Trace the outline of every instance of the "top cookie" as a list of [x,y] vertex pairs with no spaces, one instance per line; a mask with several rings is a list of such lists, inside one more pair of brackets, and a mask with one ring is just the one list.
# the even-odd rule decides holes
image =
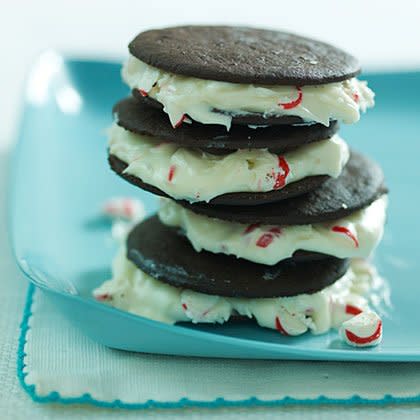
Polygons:
[[177,74],[205,79],[237,83],[252,83],[274,85],[316,85],[342,81],[357,75],[360,71],[360,65],[353,56],[329,44],[293,34],[285,32],[243,27],[215,26],[183,26],[142,32],[129,45],[129,50],[132,55],[144,62],[160,69]]

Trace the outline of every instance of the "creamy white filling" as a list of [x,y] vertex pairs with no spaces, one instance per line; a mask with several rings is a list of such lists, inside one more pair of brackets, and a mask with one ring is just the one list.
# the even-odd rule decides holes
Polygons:
[[[245,84],[206,80],[169,73],[149,65],[130,55],[122,70],[122,77],[131,89],[137,89],[160,102],[168,115],[173,126],[177,125],[182,119],[185,114],[194,120],[206,124],[220,124],[230,128],[232,115],[252,113],[260,113],[266,116],[299,116],[306,122],[318,122],[328,126],[331,120],[338,120],[347,123],[356,123],[360,117],[360,111],[364,112],[374,105],[374,93],[367,87],[367,83],[354,78],[341,82],[305,87]],[[223,111],[223,113],[215,112],[215,109]]]
[[203,294],[186,289],[176,288],[153,278],[139,269],[126,258],[123,246],[114,261],[112,280],[107,281],[94,291],[94,297],[115,307],[144,317],[171,324],[184,321],[190,321],[194,323],[224,323],[233,315],[240,315],[255,319],[260,326],[275,329],[288,335],[299,335],[309,330],[315,334],[324,333],[333,327],[337,328],[359,311],[367,310],[371,294],[377,296],[384,294],[385,286],[373,268],[363,260],[353,260],[347,273],[332,285],[314,294],[303,294],[293,297],[271,298],[230,298]]
[[348,145],[337,135],[329,139],[315,142],[286,153],[281,158],[265,149],[248,149],[238,150],[231,154],[222,156],[209,154],[198,149],[182,147],[174,143],[162,142],[153,137],[132,133],[113,123],[109,131],[109,152],[129,164],[124,173],[131,174],[160,189],[173,198],[187,200],[191,202],[206,201],[225,193],[236,192],[264,192],[282,188],[286,185],[310,176],[320,175],[339,176],[349,157]]
[[258,263],[272,265],[292,256],[295,251],[302,250],[318,252],[342,258],[361,257],[368,257],[379,242],[382,237],[386,215],[387,197],[383,196],[369,206],[346,217],[332,222],[303,225],[282,226],[266,225],[248,225],[226,221],[197,214],[168,199],[162,199],[158,217],[164,224],[181,228],[196,251],[206,250],[215,253],[229,254]]

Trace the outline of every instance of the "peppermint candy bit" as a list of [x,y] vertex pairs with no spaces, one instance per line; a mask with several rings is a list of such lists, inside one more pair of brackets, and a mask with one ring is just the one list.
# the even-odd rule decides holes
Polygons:
[[186,119],[186,117],[187,119],[186,114],[183,114],[179,121],[174,125],[174,128],[179,128]]
[[182,303],[182,307],[184,310],[185,312],[188,308],[187,305],[184,303]]
[[252,232],[260,226],[260,223],[256,223],[248,225],[244,232],[244,235],[248,234]]
[[359,246],[359,243],[356,237],[348,228],[341,226],[333,226],[331,230],[334,232],[346,234],[344,235],[348,236],[353,241],[356,248],[360,247]]
[[141,204],[135,200],[128,198],[113,198],[106,202],[103,207],[103,213],[107,216],[115,218],[122,218],[130,220],[134,219],[137,215],[141,213]]
[[277,316],[275,319],[275,324],[276,330],[280,332],[283,335],[287,336],[289,335],[282,325],[279,317]]
[[376,340],[379,339],[382,333],[382,323],[380,320],[374,333],[371,335],[367,337],[361,337],[353,333],[349,330],[345,330],[346,335],[349,341],[357,345],[366,345],[370,344]]
[[143,89],[138,89],[138,90],[142,97],[146,97],[148,96],[148,92]]
[[287,176],[288,176],[290,172],[290,168],[286,160],[283,156],[278,156],[278,167],[282,169],[282,173],[279,172],[275,177],[275,181],[273,189],[276,190],[284,187],[286,183]]
[[175,165],[171,165],[169,169],[168,176],[168,180],[170,183],[173,179],[175,172],[176,167]]
[[363,312],[362,311],[360,308],[359,308],[355,306],[348,304],[345,307],[345,313],[348,314],[353,315],[357,315]]
[[256,243],[257,246],[262,248],[266,248],[267,247],[273,242],[274,238],[279,237],[281,233],[281,229],[277,227],[273,227],[267,232],[260,236]]
[[357,347],[365,347],[379,344],[382,338],[382,322],[379,316],[374,311],[367,311],[353,317],[349,320],[343,323],[340,329],[340,334],[347,344]]
[[94,296],[96,300],[101,302],[109,300],[113,299],[112,298],[112,296],[110,294],[106,293],[97,295]]
[[279,102],[278,105],[280,105],[283,109],[287,110],[292,109],[298,106],[302,102],[303,94],[301,88],[302,87],[296,87],[298,94],[297,98],[294,100],[289,102],[283,103]]
[[357,103],[359,103],[360,98],[358,94],[359,93],[353,93],[353,100]]
[[274,238],[275,237],[271,234],[269,233],[265,233],[257,240],[256,244],[258,247],[265,248],[269,246],[272,242]]

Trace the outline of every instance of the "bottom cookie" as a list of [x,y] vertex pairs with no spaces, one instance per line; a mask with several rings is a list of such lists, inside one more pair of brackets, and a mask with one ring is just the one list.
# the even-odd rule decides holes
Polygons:
[[182,322],[205,323],[224,323],[242,317],[253,319],[262,327],[274,329],[285,335],[295,336],[310,331],[315,334],[325,333],[332,328],[338,328],[346,321],[362,312],[369,310],[369,295],[374,290],[376,298],[386,289],[384,283],[377,275],[375,270],[365,260],[353,259],[347,272],[332,285],[312,294],[302,294],[291,297],[269,298],[238,298],[210,295],[172,286],[155,279],[142,271],[126,258],[126,249],[122,247],[114,261],[112,280],[107,281],[93,292],[95,298],[117,308],[151,319],[171,324]]

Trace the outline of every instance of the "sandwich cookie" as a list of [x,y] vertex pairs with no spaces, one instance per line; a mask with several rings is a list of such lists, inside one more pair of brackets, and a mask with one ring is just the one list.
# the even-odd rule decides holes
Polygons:
[[162,224],[158,217],[154,216],[139,224],[130,232],[127,238],[127,258],[143,271],[149,275],[172,286],[186,288],[203,293],[235,297],[251,297],[255,298],[268,297],[293,296],[304,293],[314,293],[332,284],[348,270],[348,260],[329,257],[313,260],[305,260],[297,262],[292,259],[272,266],[258,264],[231,256],[204,251],[197,252],[186,237],[174,229]]
[[[329,258],[315,265],[309,263],[305,272],[293,265],[283,268],[284,262],[278,272],[270,272],[270,276],[253,278],[255,271],[242,269],[240,264],[233,265],[241,271],[235,274],[232,270],[225,273],[225,267],[213,266],[218,257],[211,254],[189,254],[187,242],[174,232],[160,231],[156,218],[151,218],[129,236],[128,249],[122,247],[113,264],[113,278],[94,291],[94,297],[98,300],[123,310],[155,320],[172,324],[179,322],[208,323],[223,323],[245,318],[254,319],[260,326],[274,329],[284,335],[300,335],[309,330],[315,334],[324,333],[333,327],[337,328],[356,314],[368,309],[369,300],[366,294],[371,290],[374,283],[378,289],[380,279],[374,276],[374,271],[354,259],[348,268],[348,261]],[[270,296],[269,289],[274,286],[280,292],[282,284],[285,292],[297,291],[296,286],[301,282],[305,283],[300,288],[313,284],[313,293],[303,293],[291,296],[255,297],[253,293]],[[134,238],[139,232],[151,241],[151,247],[142,245],[144,240]],[[161,247],[167,240],[174,241],[174,247]],[[232,294],[237,286],[241,292],[241,298]],[[190,256],[189,261],[178,249],[178,245]],[[335,282],[319,290],[321,284],[327,284],[336,276]],[[218,288],[230,295],[213,294]],[[187,286],[210,291],[205,293],[193,290]],[[198,264],[195,259],[202,259],[203,265]],[[179,280],[181,287],[173,286]],[[211,262],[206,258],[216,258]],[[259,265],[254,264],[257,271]],[[237,275],[242,273],[245,278]]]
[[349,147],[336,133],[339,126],[335,123],[328,127],[317,125],[304,127],[280,126],[261,129],[253,129],[246,127],[235,127],[231,132],[224,134],[219,126],[205,127],[201,124],[195,123],[181,128],[179,136],[162,114],[152,109],[136,106],[131,98],[118,103],[114,108],[116,121],[109,131],[109,162],[112,169],[131,183],[156,194],[190,202],[209,202],[213,204],[240,205],[253,205],[272,202],[300,195],[317,188],[329,178],[340,175],[349,158]]
[[386,216],[387,197],[384,195],[365,208],[340,219],[303,225],[286,225],[254,223],[245,224],[217,219],[197,214],[183,207],[171,200],[162,200],[159,215],[160,220],[168,226],[180,229],[198,253],[203,250],[230,255],[260,264],[274,265],[291,257],[308,258],[314,258],[313,253],[334,256],[340,258],[360,257],[368,258],[382,238]]
[[279,225],[300,225],[326,222],[340,219],[348,216],[357,211],[367,207],[379,198],[388,192],[381,168],[374,162],[362,154],[352,151],[349,161],[338,178],[330,179],[318,188],[304,195],[280,202],[255,206],[248,206],[205,205],[199,203],[191,204],[186,201],[179,201],[178,203],[197,214],[228,221],[249,224],[257,223]]
[[167,113],[173,127],[178,127],[188,118],[206,124],[220,124],[229,129],[232,124],[260,125],[321,123],[327,126],[334,120],[351,123],[358,122],[361,112],[374,105],[373,92],[364,83],[354,78],[360,71],[359,63],[355,58],[343,51],[326,43],[284,32],[242,27],[210,26],[184,26],[148,31],[139,34],[129,45],[130,57],[123,67],[122,76],[137,98],[146,105],[160,107]]

